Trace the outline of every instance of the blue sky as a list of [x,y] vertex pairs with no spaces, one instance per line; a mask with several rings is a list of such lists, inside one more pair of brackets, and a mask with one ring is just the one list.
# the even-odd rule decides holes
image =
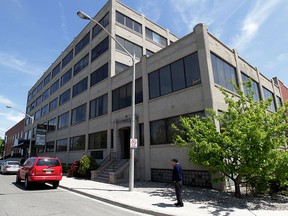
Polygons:
[[[0,25],[1,29],[0,40],[0,77],[1,82],[0,99],[0,137],[4,137],[5,131],[21,120],[25,116],[18,111],[5,108],[6,104],[25,112],[27,96],[29,90],[61,53],[87,24],[87,21],[81,19],[75,14],[79,9],[93,16],[103,7],[107,0],[5,0],[0,0]],[[208,26],[208,30],[230,48],[237,50],[240,56],[253,66],[258,68],[263,75],[270,79],[276,76],[288,86],[288,51],[287,47],[288,41],[288,4],[287,0],[207,0],[122,0],[121,2],[140,13],[142,13],[151,20],[168,29],[178,37],[182,37],[191,32],[196,24],[204,23]]]

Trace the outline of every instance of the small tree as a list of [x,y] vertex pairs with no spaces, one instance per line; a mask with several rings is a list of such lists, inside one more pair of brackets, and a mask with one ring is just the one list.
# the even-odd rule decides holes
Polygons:
[[[177,132],[174,141],[177,145],[190,147],[189,153],[189,157],[191,161],[209,168],[213,172],[221,172],[235,183],[235,196],[241,197],[240,187],[240,183],[249,182],[265,175],[271,178],[275,177],[276,170],[281,168],[279,158],[287,158],[287,151],[279,151],[280,147],[287,142],[285,132],[288,128],[286,115],[288,108],[287,104],[274,112],[267,111],[271,104],[272,100],[263,101],[257,102],[253,101],[253,92],[251,89],[251,80],[246,84],[247,88],[247,96],[235,85],[234,86],[237,91],[238,96],[228,94],[225,90],[221,90],[225,97],[225,102],[228,107],[226,112],[218,113],[210,109],[206,110],[207,117],[201,117],[197,116],[191,117],[180,117],[181,128],[173,125]],[[281,179],[287,179],[288,175],[288,170],[281,169]],[[220,133],[214,123],[218,122],[220,126]]]
[[90,178],[91,176],[91,175],[90,171],[96,169],[98,167],[95,159],[89,156],[85,155],[81,158],[80,163],[79,169],[78,171],[80,175],[86,178]]
[[4,141],[1,137],[0,139],[0,156],[2,156],[4,151]]

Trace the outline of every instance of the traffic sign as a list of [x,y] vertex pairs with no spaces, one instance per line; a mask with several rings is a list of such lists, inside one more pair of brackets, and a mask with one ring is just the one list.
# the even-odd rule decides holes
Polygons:
[[130,148],[137,148],[137,139],[130,139]]

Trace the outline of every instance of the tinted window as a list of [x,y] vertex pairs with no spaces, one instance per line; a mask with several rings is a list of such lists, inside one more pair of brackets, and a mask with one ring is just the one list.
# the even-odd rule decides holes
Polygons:
[[108,63],[105,64],[101,67],[95,71],[91,74],[90,86],[92,86],[103,80],[108,77]]
[[60,164],[58,160],[56,159],[49,159],[51,158],[47,159],[49,158],[41,159],[39,158],[36,164],[36,166],[60,166]]
[[75,47],[75,56],[83,49],[89,44],[90,40],[90,32],[88,32],[84,37]]

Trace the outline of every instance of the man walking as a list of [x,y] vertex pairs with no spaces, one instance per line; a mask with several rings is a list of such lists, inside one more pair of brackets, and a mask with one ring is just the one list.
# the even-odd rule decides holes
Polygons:
[[175,185],[175,189],[177,201],[177,203],[173,204],[177,207],[183,207],[184,205],[182,201],[182,193],[183,175],[183,171],[182,167],[179,163],[177,159],[172,159],[173,173],[172,179]]

